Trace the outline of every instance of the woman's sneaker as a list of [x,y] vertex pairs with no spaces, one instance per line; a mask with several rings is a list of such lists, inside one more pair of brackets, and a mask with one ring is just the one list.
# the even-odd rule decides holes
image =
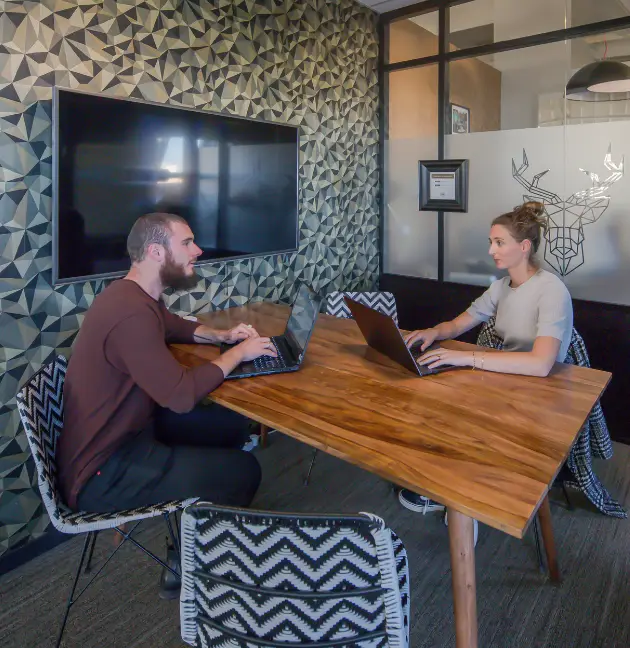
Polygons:
[[407,509],[424,514],[435,511],[443,511],[446,507],[424,496],[418,494],[406,489],[401,489],[398,496],[401,504]]

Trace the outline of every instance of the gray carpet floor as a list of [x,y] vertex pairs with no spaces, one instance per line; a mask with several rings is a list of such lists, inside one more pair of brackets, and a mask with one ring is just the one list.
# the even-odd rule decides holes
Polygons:
[[[569,512],[559,505],[552,506],[563,583],[557,588],[538,570],[533,536],[521,541],[481,525],[476,553],[479,632],[479,648],[535,647],[540,648],[627,648],[630,644],[630,523],[596,514],[577,493],[571,493],[577,509]],[[400,507],[389,484],[377,477],[320,452],[308,488],[302,484],[312,451],[306,446],[277,433],[271,435],[269,448],[256,451],[263,467],[264,480],[253,506],[272,510],[326,512],[370,511],[382,516],[402,538],[408,551],[411,578],[412,648],[450,648],[455,645],[447,530],[438,514],[417,515]],[[67,648],[165,648],[184,646],[179,637],[178,602],[161,601],[156,594],[160,568],[133,547],[125,545],[71,612],[63,645]],[[45,648],[52,646],[83,539],[76,537],[0,578],[0,648]],[[616,444],[614,460],[596,465],[600,478],[623,504],[630,507],[630,447]],[[139,533],[139,539],[159,553],[165,543],[165,525],[152,520]],[[111,550],[113,531],[101,533],[95,553],[95,561]],[[561,493],[553,493],[553,501],[562,502]]]

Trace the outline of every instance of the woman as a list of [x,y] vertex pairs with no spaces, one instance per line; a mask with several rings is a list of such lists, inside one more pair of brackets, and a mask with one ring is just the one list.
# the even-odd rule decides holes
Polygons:
[[[434,368],[444,365],[467,366],[488,371],[546,377],[556,361],[564,362],[570,343],[573,325],[573,314],[570,294],[561,279],[538,266],[535,257],[544,231],[543,204],[535,202],[528,202],[523,205],[494,219],[490,231],[489,252],[498,268],[507,271],[507,276],[492,283],[488,290],[464,312],[451,321],[441,323],[432,328],[413,331],[404,338],[408,346],[420,344],[422,352],[435,341],[455,338],[492,317],[496,317],[495,331],[504,340],[503,351],[484,350],[464,351],[440,348],[427,352],[418,359],[419,364]],[[444,508],[419,495],[404,490],[400,492],[400,502],[409,509],[425,511]]]

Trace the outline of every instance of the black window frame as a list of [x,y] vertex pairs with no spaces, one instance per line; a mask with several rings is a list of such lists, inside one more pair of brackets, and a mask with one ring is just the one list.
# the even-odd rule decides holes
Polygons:
[[[542,45],[630,28],[630,16],[576,26],[449,52],[450,8],[457,5],[464,4],[475,0],[426,0],[418,3],[380,14],[378,26],[379,46],[379,199],[379,277],[384,274],[385,190],[385,147],[388,133],[389,73],[394,71],[438,64],[438,160],[445,159],[445,139],[450,97],[449,74],[449,63],[453,61]],[[387,60],[389,49],[389,26],[393,21],[414,17],[438,10],[438,53],[430,56],[392,63]],[[444,282],[445,250],[445,212],[438,210],[438,282]]]

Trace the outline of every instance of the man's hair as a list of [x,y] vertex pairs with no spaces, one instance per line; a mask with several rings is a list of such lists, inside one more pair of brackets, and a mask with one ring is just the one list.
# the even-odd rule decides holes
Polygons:
[[132,263],[141,262],[145,258],[148,247],[152,244],[160,244],[168,249],[170,245],[170,238],[172,233],[170,224],[174,222],[180,222],[186,224],[185,219],[175,214],[162,212],[157,212],[144,215],[137,219],[130,231],[127,240],[127,250]]

